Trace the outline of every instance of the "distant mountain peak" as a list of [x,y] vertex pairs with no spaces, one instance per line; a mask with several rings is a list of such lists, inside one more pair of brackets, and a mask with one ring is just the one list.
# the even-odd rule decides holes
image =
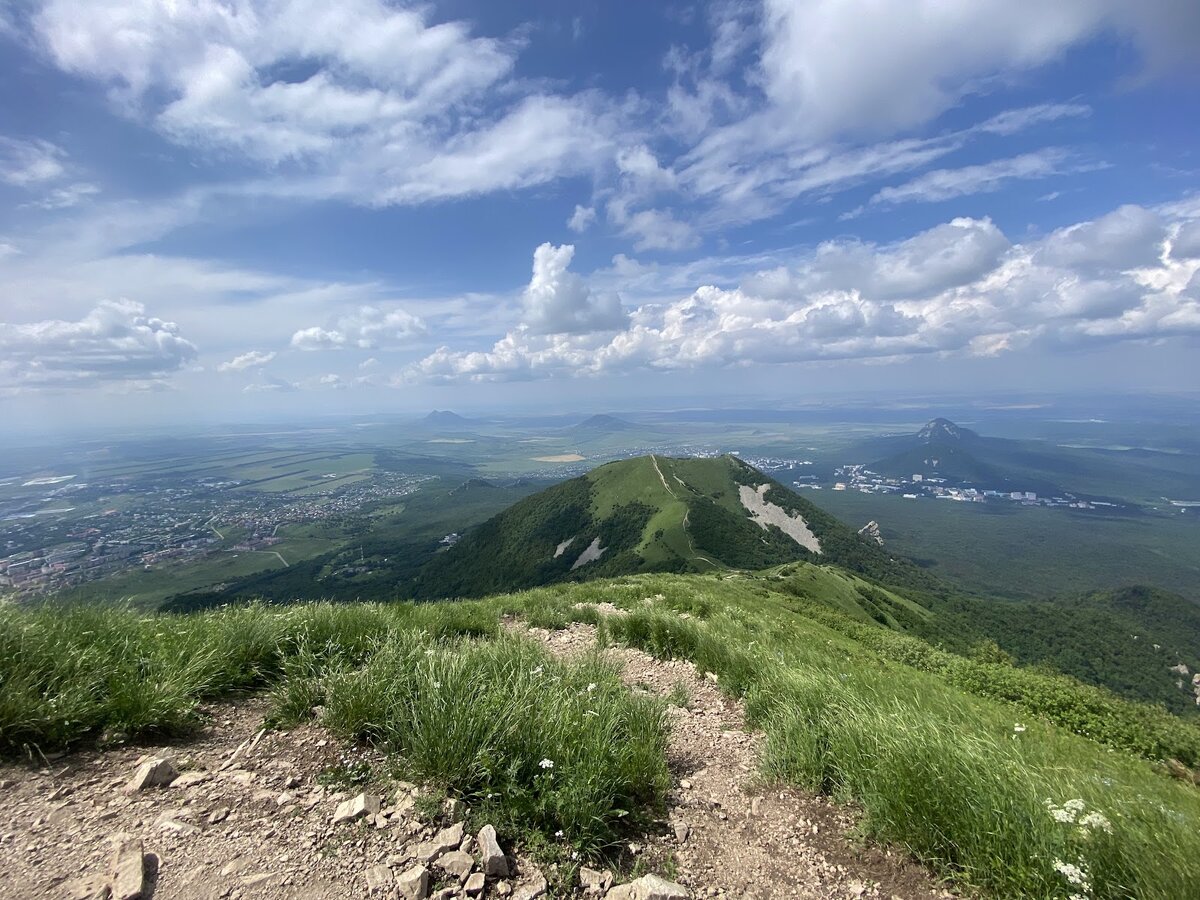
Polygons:
[[617,417],[604,414],[598,414],[589,417],[574,427],[580,429],[598,431],[624,431],[635,427],[633,424]]
[[977,436],[975,432],[959,426],[946,418],[939,417],[932,420],[922,427],[917,434],[918,439],[926,443],[957,442]]

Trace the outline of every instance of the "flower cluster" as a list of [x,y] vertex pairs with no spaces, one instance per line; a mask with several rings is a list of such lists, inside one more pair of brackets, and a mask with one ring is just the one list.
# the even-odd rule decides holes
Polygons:
[[1087,900],[1091,895],[1091,886],[1090,877],[1083,867],[1057,859],[1054,862],[1054,868],[1074,887],[1079,888],[1082,893],[1076,891],[1070,895],[1070,900]]
[[1046,799],[1045,804],[1049,813],[1055,821],[1066,824],[1078,824],[1081,835],[1086,836],[1094,831],[1102,831],[1112,834],[1112,826],[1110,820],[1100,812],[1096,811],[1084,813],[1086,805],[1082,799],[1072,799],[1067,801],[1060,807],[1055,805],[1052,800]]

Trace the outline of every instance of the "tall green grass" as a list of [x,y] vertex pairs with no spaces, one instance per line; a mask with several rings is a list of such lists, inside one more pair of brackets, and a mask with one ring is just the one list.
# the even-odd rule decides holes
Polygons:
[[193,726],[198,702],[235,691],[256,689],[278,681],[306,652],[355,664],[365,659],[388,633],[420,630],[432,640],[451,635],[492,635],[499,629],[494,611],[472,604],[410,605],[336,605],[315,603],[289,607],[241,606],[194,616],[144,616],[125,609],[97,605],[24,609],[0,607],[0,752],[7,755],[59,749],[106,732],[178,734]]
[[[1012,707],[967,695],[940,679],[899,664],[866,664],[874,657],[838,634],[796,621],[783,630],[775,609],[725,609],[702,621],[680,619],[662,603],[637,606],[624,616],[607,618],[603,629],[607,639],[642,648],[657,656],[686,658],[717,674],[722,688],[745,699],[750,719],[765,730],[764,775],[854,802],[863,810],[862,831],[874,839],[903,846],[945,875],[1002,897],[1180,898],[1194,896],[1200,880],[1200,792],[1162,776],[1147,763],[1033,719],[1015,722]],[[1084,812],[1103,814],[1113,831],[1056,821],[1046,801],[1060,808],[1069,800],[1082,800]],[[1056,861],[1078,866],[1090,876],[1088,892],[1070,884],[1056,867]]]
[[506,636],[489,642],[453,641],[431,645],[420,634],[404,633],[392,636],[362,668],[333,673],[326,677],[324,723],[335,731],[385,748],[414,777],[442,785],[498,824],[555,834],[588,851],[610,843],[646,810],[659,804],[670,783],[664,759],[666,731],[662,701],[631,695],[612,668],[593,658],[569,664],[555,661],[534,643]]

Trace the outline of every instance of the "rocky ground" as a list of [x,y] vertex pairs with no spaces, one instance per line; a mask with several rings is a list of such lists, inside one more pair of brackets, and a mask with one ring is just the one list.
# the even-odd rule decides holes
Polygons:
[[[209,724],[197,735],[177,745],[143,744],[0,767],[5,812],[0,820],[0,861],[5,897],[185,900],[330,900],[348,897],[425,898],[507,897],[516,900],[548,896],[547,880],[533,862],[497,845],[489,828],[469,835],[458,821],[462,810],[404,783],[381,794],[329,775],[384,769],[382,757],[369,750],[346,746],[315,724],[284,731],[263,730],[264,700],[253,698],[205,709]],[[661,662],[633,649],[609,649],[632,688],[689,698],[686,708],[671,706],[670,768],[675,781],[661,830],[629,845],[627,856],[639,870],[660,873],[615,888],[613,873],[583,869],[575,894],[623,900],[674,900],[685,897],[818,898],[948,898],[923,869],[885,851],[862,847],[852,839],[853,816],[819,798],[760,784],[754,763],[760,736],[745,730],[742,710],[686,662]],[[562,632],[528,631],[559,655],[584,652],[595,646],[595,628],[578,624]]]

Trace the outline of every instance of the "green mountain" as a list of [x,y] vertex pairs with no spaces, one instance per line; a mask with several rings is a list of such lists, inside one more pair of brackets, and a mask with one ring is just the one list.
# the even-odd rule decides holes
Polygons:
[[906,560],[894,558],[818,507],[737,458],[678,459],[653,455],[610,463],[527,498],[465,534],[458,543],[433,557],[413,579],[413,595],[426,599],[479,596],[571,580],[649,572],[696,572],[764,568],[801,560],[831,564],[887,585],[933,590],[938,584]]

